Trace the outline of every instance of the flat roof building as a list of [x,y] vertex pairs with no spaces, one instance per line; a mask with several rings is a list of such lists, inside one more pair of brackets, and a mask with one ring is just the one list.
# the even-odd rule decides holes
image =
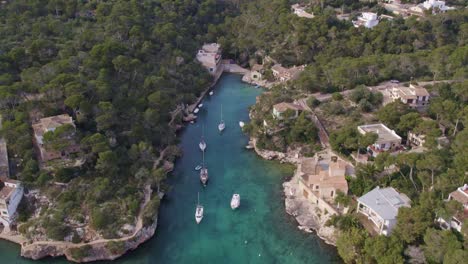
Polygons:
[[366,216],[373,224],[378,234],[389,235],[397,222],[396,217],[397,217],[399,208],[404,207],[410,207],[410,199],[405,194],[399,193],[392,187],[383,188],[377,187],[371,191],[358,198],[357,212]]

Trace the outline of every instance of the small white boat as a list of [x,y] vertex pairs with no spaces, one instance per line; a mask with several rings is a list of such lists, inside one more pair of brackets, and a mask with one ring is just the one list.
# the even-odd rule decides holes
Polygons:
[[239,125],[242,129],[244,127],[245,123],[243,121],[239,121]]
[[199,104],[198,107],[198,108],[202,108],[203,106],[203,104]]
[[204,208],[201,204],[200,206],[199,199],[199,192],[198,195],[198,199],[196,208],[195,217],[196,223],[198,224],[202,221],[204,212]]
[[210,96],[213,95],[213,91],[210,91],[209,94]]
[[195,124],[194,123],[193,119],[192,121],[190,121],[191,124]]
[[202,139],[203,140],[199,143],[199,147],[201,151],[204,151],[205,150],[207,145],[206,146],[206,142]]
[[255,88],[257,88],[257,89],[261,87],[258,85],[256,85]]
[[203,166],[199,165],[195,167],[196,172],[197,171],[201,169],[202,167]]
[[221,132],[225,129],[225,125],[222,115],[222,104],[221,107],[221,120],[218,126],[218,130]]
[[233,194],[231,201],[231,207],[233,210],[239,207],[240,205],[240,195],[238,194]]
[[218,126],[218,129],[221,133],[225,128],[225,124],[223,120],[222,119]]
[[204,126],[202,126],[202,134],[201,141],[199,143],[199,147],[201,151],[205,151],[205,150],[207,146],[206,142],[204,140]]
[[193,112],[194,114],[195,112],[195,114],[199,112],[199,108],[195,108]]

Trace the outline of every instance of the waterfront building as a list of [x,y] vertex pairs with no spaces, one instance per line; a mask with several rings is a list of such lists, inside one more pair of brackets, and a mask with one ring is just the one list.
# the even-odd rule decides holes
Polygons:
[[0,224],[4,226],[4,228],[8,231],[10,226],[14,223],[17,213],[17,209],[20,202],[23,196],[23,188],[21,182],[14,180],[2,177],[0,180]]
[[384,188],[376,187],[371,191],[358,198],[357,212],[365,216],[368,221],[363,223],[365,227],[374,229],[372,231],[380,235],[389,235],[396,224],[397,220],[396,219],[399,208],[404,207],[410,207],[410,200],[404,193],[398,193],[393,187]]
[[208,44],[204,44],[201,49],[197,52],[196,58],[208,71],[211,75],[216,76],[219,68],[220,70],[221,68],[221,58],[222,60],[221,52],[221,48],[219,44],[217,43],[210,43]]
[[331,206],[338,192],[341,192],[346,195],[348,191],[348,185],[345,176],[347,164],[344,161],[340,160],[335,156],[328,160],[321,159],[316,156],[315,157],[302,159],[298,166],[296,173],[296,177],[299,181],[300,191],[304,197],[311,202],[318,205],[320,208],[325,209],[331,213],[337,213],[335,209]]
[[39,157],[41,161],[48,161],[56,159],[63,158],[67,157],[69,154],[79,152],[80,149],[78,144],[74,141],[73,135],[68,138],[69,144],[61,150],[55,150],[48,147],[44,144],[44,134],[55,131],[59,127],[66,125],[71,125],[75,129],[75,125],[71,117],[67,114],[63,114],[61,115],[53,116],[40,119],[39,122],[32,125],[34,132],[34,143],[37,148],[39,152]]
[[451,201],[453,200],[459,202],[463,207],[461,211],[457,212],[452,216],[448,219],[444,219],[443,217],[438,217],[437,221],[443,229],[454,229],[461,233],[463,223],[468,217],[468,184],[464,184],[464,185],[458,188],[454,191],[449,194],[447,201]]
[[353,23],[353,24],[356,28],[359,27],[363,26],[367,28],[372,28],[376,26],[379,22],[378,18],[376,13],[368,12],[363,12],[362,15],[357,18],[357,20],[351,22]]

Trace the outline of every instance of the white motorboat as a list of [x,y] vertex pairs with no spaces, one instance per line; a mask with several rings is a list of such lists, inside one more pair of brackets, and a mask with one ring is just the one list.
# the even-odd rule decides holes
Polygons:
[[197,165],[195,168],[196,171],[198,171],[203,167],[201,165]]
[[239,207],[240,205],[240,195],[238,194],[233,194],[231,201],[231,207],[233,210]]
[[195,217],[196,223],[198,224],[202,221],[204,212],[204,208],[201,204],[200,206],[199,199],[199,192],[198,195],[198,199],[196,208]]
[[194,114],[195,112],[195,114],[199,112],[199,108],[195,108],[193,112]]
[[198,107],[198,108],[202,108],[203,106],[203,104],[199,104]]
[[245,125],[246,124],[242,121],[239,121],[239,125],[242,129]]
[[222,119],[218,126],[218,129],[221,133],[225,128],[225,124],[223,120]]
[[225,128],[225,124],[223,120],[222,113],[222,104],[221,106],[221,120],[218,126],[218,129],[221,133]]
[[204,125],[202,128],[202,135],[201,140],[199,144],[199,147],[201,151],[205,151],[205,150],[207,146],[206,142],[204,140]]
[[209,94],[210,96],[213,95],[213,91],[210,91]]
[[201,151],[204,151],[205,150],[207,145],[206,144],[206,143],[203,139],[203,137],[200,143],[199,142],[199,147]]

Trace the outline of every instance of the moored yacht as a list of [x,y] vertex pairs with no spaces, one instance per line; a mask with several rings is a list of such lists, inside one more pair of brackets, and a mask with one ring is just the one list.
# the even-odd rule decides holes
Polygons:
[[196,223],[198,224],[202,221],[204,212],[204,208],[201,204],[200,206],[199,199],[199,192],[198,195],[198,199],[196,208],[195,217]]
[[204,187],[206,187],[208,180],[208,170],[205,166],[204,161],[204,151],[203,153],[203,157],[202,168],[200,170],[200,180]]
[[218,126],[218,130],[221,132],[225,129],[225,125],[222,115],[222,104],[221,107],[221,120]]
[[240,195],[238,194],[233,194],[231,201],[231,207],[233,210],[239,207],[240,205]]

